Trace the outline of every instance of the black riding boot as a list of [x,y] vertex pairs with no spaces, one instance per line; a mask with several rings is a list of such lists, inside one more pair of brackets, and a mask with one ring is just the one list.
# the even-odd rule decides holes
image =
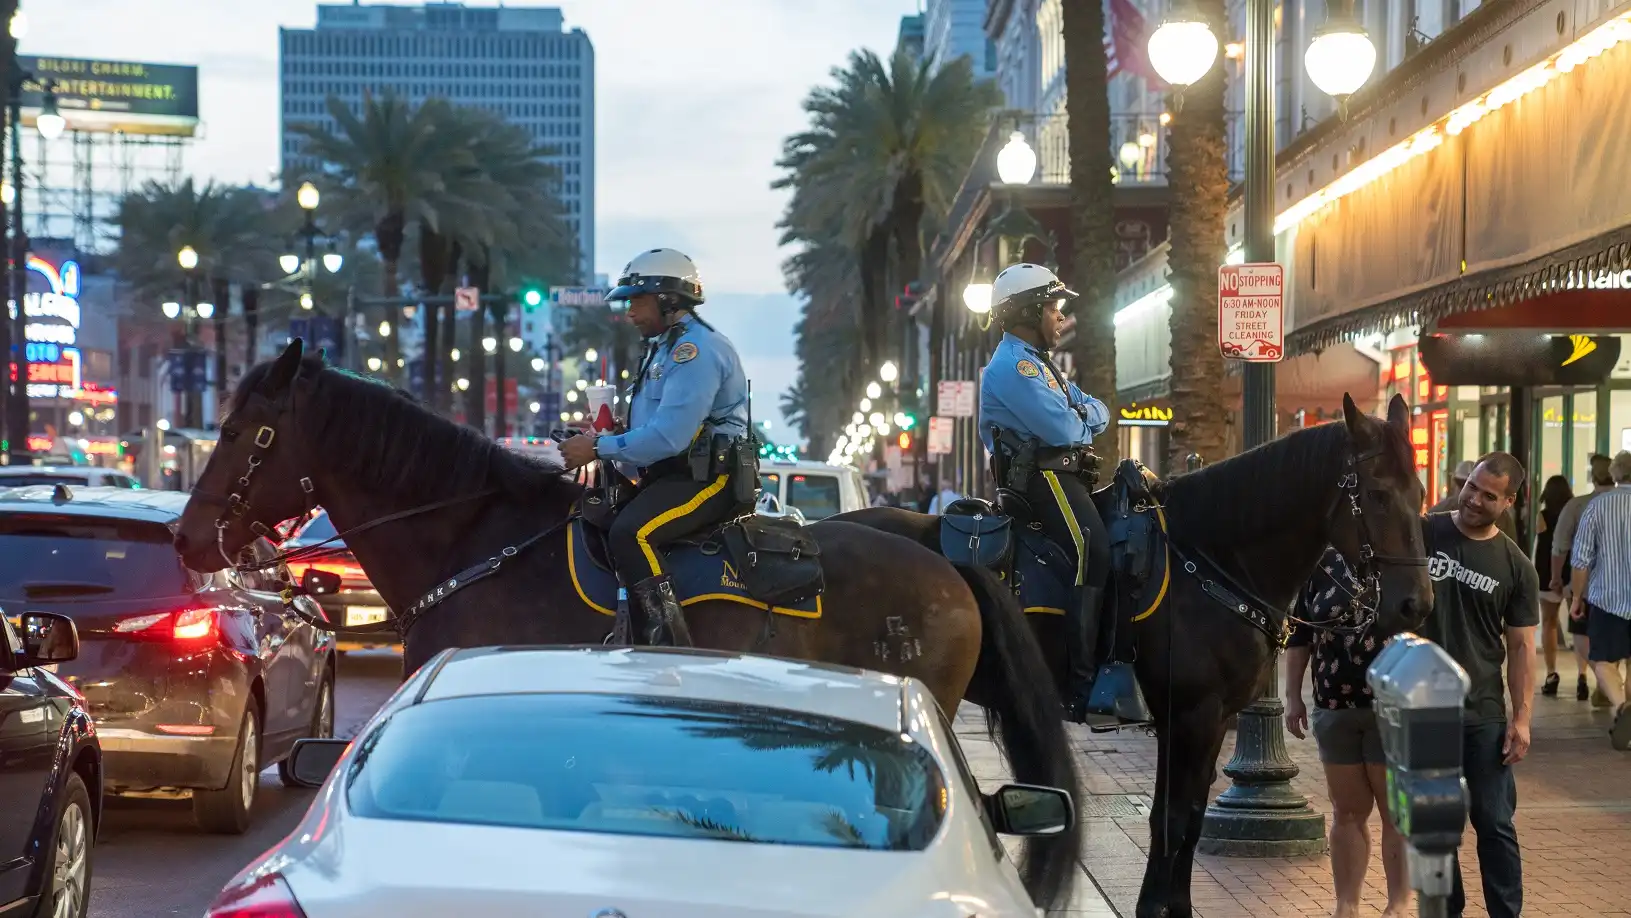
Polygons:
[[1067,703],[1069,707],[1069,719],[1077,724],[1087,722],[1088,705],[1092,695],[1097,667],[1097,651],[1099,624],[1103,594],[1102,588],[1084,586],[1079,589],[1079,606],[1065,616],[1067,652]]
[[1102,588],[1082,587],[1081,603],[1075,622],[1068,622],[1071,653],[1070,671],[1071,697],[1070,719],[1077,723],[1084,723],[1092,729],[1109,729],[1150,723],[1151,718],[1132,665],[1124,662],[1114,662],[1098,665],[1103,593]]
[[642,619],[641,628],[646,644],[653,646],[671,646],[688,647],[693,646],[684,614],[667,575],[661,575],[640,581],[631,588],[631,612],[637,608]]

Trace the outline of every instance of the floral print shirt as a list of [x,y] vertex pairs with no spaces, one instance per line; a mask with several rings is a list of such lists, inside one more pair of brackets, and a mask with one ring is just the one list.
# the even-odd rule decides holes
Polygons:
[[[1288,646],[1312,646],[1311,665],[1316,706],[1327,709],[1370,708],[1372,703],[1372,693],[1366,678],[1367,670],[1384,643],[1371,633],[1360,635],[1335,633],[1295,621]],[[1298,601],[1294,615],[1305,622],[1324,623],[1337,620],[1349,615],[1349,606],[1362,587],[1345,560],[1334,548],[1329,548]]]

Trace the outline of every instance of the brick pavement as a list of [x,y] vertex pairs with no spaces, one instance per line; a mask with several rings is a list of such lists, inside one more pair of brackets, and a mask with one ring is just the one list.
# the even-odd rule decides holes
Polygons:
[[[1631,879],[1626,858],[1631,849],[1631,754],[1613,751],[1607,743],[1608,712],[1572,698],[1575,668],[1572,656],[1560,662],[1565,692],[1559,698],[1537,697],[1532,751],[1516,769],[1519,801],[1517,827],[1524,860],[1526,913],[1547,918],[1631,918]],[[1098,735],[1073,727],[1087,828],[1082,859],[1089,882],[1079,883],[1074,909],[1085,915],[1132,917],[1148,847],[1148,799],[1153,790],[1156,754],[1155,739],[1140,734]],[[1330,915],[1332,896],[1328,858],[1324,855],[1306,858],[1230,858],[1197,856],[1192,889],[1197,916],[1208,918],[1323,918]],[[978,708],[963,706],[956,726],[981,784],[1004,778],[997,750],[985,739]],[[1323,814],[1331,811],[1313,739],[1300,741],[1287,736],[1288,750],[1301,771],[1292,783]],[[1372,856],[1362,914],[1379,915],[1386,902],[1380,860],[1380,817],[1372,816]],[[1477,860],[1470,825],[1462,861],[1470,896],[1466,916],[1486,916],[1479,885]],[[1226,741],[1219,767],[1232,755],[1232,741]],[[1221,775],[1213,793],[1224,791],[1230,782]]]

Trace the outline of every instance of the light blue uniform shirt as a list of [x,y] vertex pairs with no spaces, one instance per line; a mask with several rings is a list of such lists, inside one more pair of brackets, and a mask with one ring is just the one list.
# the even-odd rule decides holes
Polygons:
[[1109,426],[1108,409],[1102,402],[1084,393],[1070,381],[1056,377],[1039,351],[1013,335],[1006,332],[982,374],[979,419],[979,435],[988,453],[995,452],[990,426],[997,425],[1024,438],[1036,438],[1046,447],[1087,446]]
[[706,423],[717,432],[736,437],[745,436],[748,425],[748,390],[746,377],[736,350],[728,339],[688,315],[658,340],[657,352],[645,370],[645,377],[631,403],[627,433],[597,438],[596,451],[598,457],[638,468],[685,454]]

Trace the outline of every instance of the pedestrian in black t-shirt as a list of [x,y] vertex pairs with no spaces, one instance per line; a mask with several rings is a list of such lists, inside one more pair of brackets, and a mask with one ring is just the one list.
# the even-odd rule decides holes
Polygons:
[[1297,621],[1288,643],[1285,666],[1285,718],[1288,732],[1301,740],[1310,721],[1301,690],[1310,659],[1313,663],[1313,697],[1312,727],[1325,773],[1333,811],[1330,833],[1330,859],[1337,902],[1332,918],[1357,918],[1370,856],[1369,818],[1374,809],[1383,812],[1382,860],[1389,895],[1383,918],[1405,918],[1411,900],[1404,839],[1387,816],[1386,765],[1366,673],[1383,644],[1374,634],[1351,631],[1364,614],[1355,601],[1362,589],[1342,555],[1330,547],[1298,601]]
[[[1434,589],[1434,609],[1419,633],[1443,647],[1465,670],[1470,680],[1465,712],[1463,767],[1468,789],[1470,821],[1475,831],[1485,902],[1491,918],[1516,918],[1522,910],[1521,856],[1515,830],[1516,788],[1511,768],[1529,751],[1534,675],[1534,627],[1539,621],[1539,577],[1520,547],[1495,527],[1498,516],[1510,509],[1527,473],[1514,456],[1498,452],[1482,456],[1462,492],[1457,510],[1425,516],[1423,532]],[[1450,918],[1461,916],[1466,903],[1459,863],[1448,907]]]

